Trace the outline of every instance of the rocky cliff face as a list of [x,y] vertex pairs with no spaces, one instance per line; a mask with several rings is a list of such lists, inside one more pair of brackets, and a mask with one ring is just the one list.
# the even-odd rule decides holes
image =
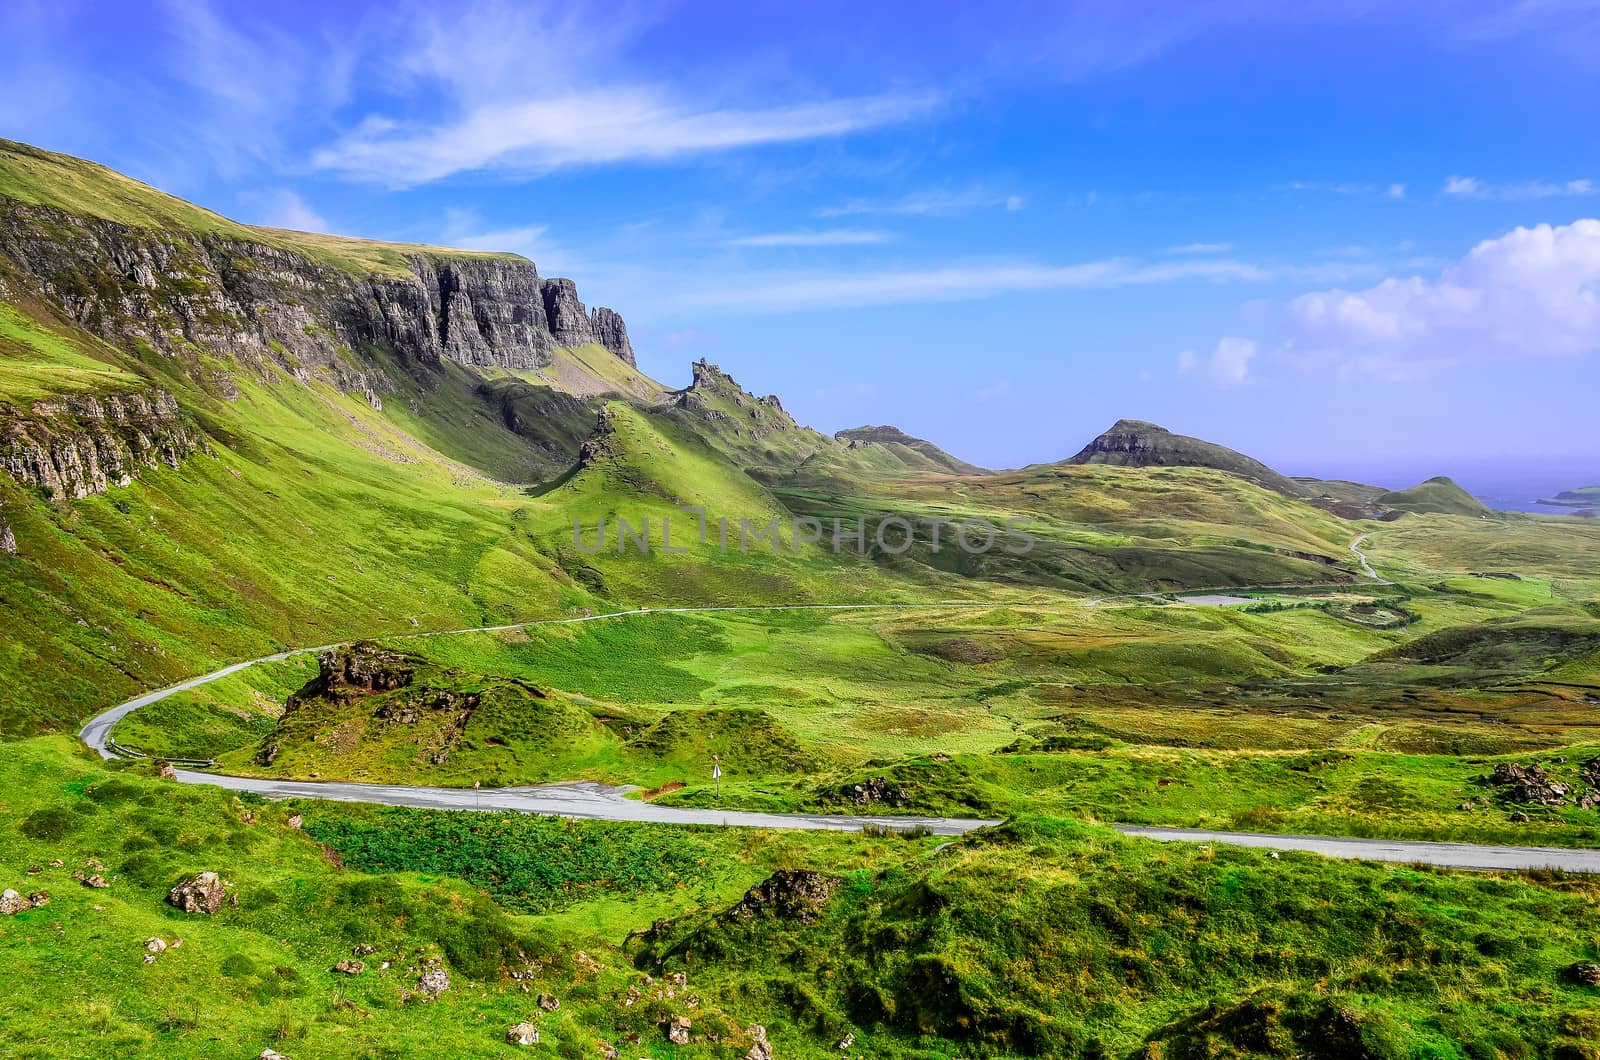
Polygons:
[[173,398],[166,392],[153,390],[79,396],[36,402],[27,410],[0,403],[0,468],[23,484],[46,491],[53,501],[79,498],[129,484],[140,470],[164,465],[175,468],[202,446],[199,433],[183,419]]
[[303,381],[317,374],[352,392],[389,389],[381,372],[362,353],[369,346],[382,347],[415,364],[436,365],[444,358],[468,365],[529,369],[550,365],[552,348],[600,341],[630,365],[634,360],[620,316],[605,308],[588,315],[571,280],[542,278],[531,261],[419,251],[409,257],[407,272],[363,275],[295,249],[213,233],[139,228],[0,197],[0,251],[80,325],[119,347],[198,361],[197,353],[220,355],[257,371],[274,364]]
[[638,367],[628,336],[626,326],[621,316],[609,308],[598,307],[591,312],[590,319],[591,329],[595,340],[631,366]]

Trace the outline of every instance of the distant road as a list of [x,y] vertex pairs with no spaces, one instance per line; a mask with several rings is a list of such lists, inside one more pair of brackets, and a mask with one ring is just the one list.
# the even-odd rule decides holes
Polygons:
[[1514,871],[1557,869],[1571,872],[1600,873],[1600,850],[1479,845],[1474,844],[1268,834],[1118,825],[1116,829],[1126,835],[1165,841],[1212,843],[1287,851],[1304,851],[1344,859],[1425,864],[1451,868]]

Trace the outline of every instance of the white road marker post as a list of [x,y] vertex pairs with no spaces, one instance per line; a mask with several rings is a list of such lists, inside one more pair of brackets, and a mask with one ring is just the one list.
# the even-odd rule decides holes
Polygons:
[[720,766],[720,759],[719,755],[714,753],[712,756],[713,762],[713,768],[712,773],[713,779],[716,783],[716,799],[720,801],[720,780],[722,776],[722,770]]

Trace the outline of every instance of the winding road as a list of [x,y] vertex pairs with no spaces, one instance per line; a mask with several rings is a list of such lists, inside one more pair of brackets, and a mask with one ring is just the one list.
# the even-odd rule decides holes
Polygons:
[[[900,829],[924,829],[935,835],[957,836],[1002,822],[986,819],[776,813],[663,806],[623,797],[632,789],[585,782],[476,790],[472,789],[255,778],[179,769],[176,778],[183,783],[206,784],[276,799],[302,798],[453,810],[506,810],[579,819],[759,828],[858,831],[870,826]],[[1509,871],[1548,869],[1587,873],[1600,873],[1600,850],[1591,850],[1383,840],[1117,825],[1118,831],[1131,837],[1308,852],[1343,859],[1426,864],[1451,868]],[[673,613],[993,607],[993,602],[944,602],[928,604],[778,605],[742,607],[641,608],[604,614],[416,634],[390,639],[415,639],[460,633],[508,631],[544,625],[572,624],[650,614]],[[130,700],[93,717],[79,732],[80,739],[107,760],[121,756],[109,733],[128,713],[177,693],[205,685],[259,663],[327,650],[332,645],[281,652],[230,666]],[[1350,545],[1370,575],[1378,578],[1358,548],[1364,537]]]

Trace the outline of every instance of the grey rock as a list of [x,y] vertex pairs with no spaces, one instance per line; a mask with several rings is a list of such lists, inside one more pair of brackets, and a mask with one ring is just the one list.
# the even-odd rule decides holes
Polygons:
[[0,197],[0,252],[74,321],[117,347],[169,357],[209,392],[230,400],[238,395],[232,374],[205,365],[195,350],[229,359],[262,378],[324,379],[377,405],[394,385],[377,365],[364,360],[364,348],[374,345],[418,366],[437,366],[444,358],[471,365],[534,369],[549,365],[554,346],[593,343],[599,333],[613,353],[632,362],[622,320],[607,309],[591,322],[571,280],[542,278],[529,260],[413,248],[396,269],[364,275],[292,247],[275,244],[265,231],[259,241],[234,235],[136,227]]
[[188,913],[213,914],[219,910],[226,897],[226,887],[220,876],[213,871],[205,871],[192,876],[172,888],[168,896],[168,903]]
[[451,982],[448,972],[437,963],[432,963],[419,978],[416,989],[428,999],[437,998],[451,988]]
[[0,516],[0,552],[15,555],[18,550],[17,543],[12,530],[4,519]]
[[774,1054],[773,1049],[768,1039],[765,1027],[761,1025],[753,1025],[746,1030],[752,1041],[752,1045],[745,1055],[745,1060],[773,1060]]
[[611,309],[604,307],[597,307],[590,313],[590,328],[595,340],[619,358],[631,366],[636,366],[636,358],[629,340],[625,322],[621,316]]
[[520,1046],[528,1046],[538,1044],[540,1038],[538,1029],[534,1024],[524,1021],[513,1025],[506,1031],[506,1040],[508,1044]]
[[573,347],[595,342],[595,338],[587,312],[577,296],[575,283],[568,278],[545,279],[542,284],[543,303],[550,332],[558,345]]
[[[56,501],[78,499],[128,485],[141,470],[164,466],[176,468],[205,445],[199,432],[184,419],[173,396],[152,388],[36,401],[27,412],[0,403],[0,469],[21,483],[45,490]],[[8,551],[15,551],[14,538]]]

